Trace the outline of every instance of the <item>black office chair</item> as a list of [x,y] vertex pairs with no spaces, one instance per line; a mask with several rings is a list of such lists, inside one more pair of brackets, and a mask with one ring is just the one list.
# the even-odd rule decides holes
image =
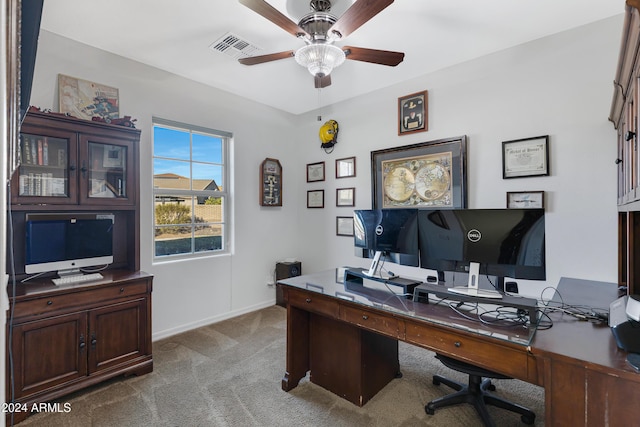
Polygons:
[[521,414],[521,420],[526,424],[532,425],[535,421],[535,413],[520,405],[507,401],[487,391],[495,391],[495,387],[491,382],[491,378],[500,379],[510,379],[510,377],[450,358],[441,354],[435,356],[446,366],[454,370],[468,374],[468,386],[437,375],[433,375],[433,384],[438,385],[442,383],[452,388],[458,392],[430,401],[425,407],[426,414],[434,415],[436,409],[447,406],[463,403],[472,403],[486,427],[496,426],[488,413],[486,405],[492,405]]

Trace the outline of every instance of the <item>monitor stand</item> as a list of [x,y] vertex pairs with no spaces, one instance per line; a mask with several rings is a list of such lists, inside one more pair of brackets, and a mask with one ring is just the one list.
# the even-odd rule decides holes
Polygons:
[[498,299],[502,299],[502,295],[499,291],[491,290],[479,289],[478,285],[479,277],[479,270],[480,264],[475,262],[470,262],[468,285],[448,288],[449,292],[458,294],[483,298]]
[[390,275],[379,271],[380,267],[380,259],[382,255],[382,251],[376,251],[370,267],[368,271],[363,272],[366,276],[384,279],[393,279],[399,277],[396,275]]

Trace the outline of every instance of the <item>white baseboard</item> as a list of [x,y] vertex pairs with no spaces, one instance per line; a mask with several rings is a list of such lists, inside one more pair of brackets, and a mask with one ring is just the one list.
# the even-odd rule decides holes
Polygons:
[[152,341],[156,341],[191,330],[223,321],[235,317],[275,305],[275,299],[263,302],[252,306],[245,307],[241,309],[232,311],[219,315],[183,325],[173,328],[153,333],[152,336]]

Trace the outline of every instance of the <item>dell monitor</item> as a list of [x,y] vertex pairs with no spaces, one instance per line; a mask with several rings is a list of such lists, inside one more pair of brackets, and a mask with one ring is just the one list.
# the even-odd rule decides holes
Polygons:
[[57,271],[59,276],[78,274],[82,268],[106,265],[113,263],[113,215],[88,215],[82,215],[76,216],[70,213],[69,215],[41,216],[37,219],[27,219],[25,226],[25,273],[30,274]]
[[420,266],[427,269],[470,273],[467,287],[454,287],[449,290],[454,292],[492,298],[501,298],[501,293],[478,289],[478,278],[480,274],[496,276],[502,281],[505,277],[538,280],[546,280],[545,243],[545,214],[543,209],[454,209],[450,210],[420,210],[418,216],[420,259]]
[[418,249],[418,236],[417,229],[418,211],[414,209],[376,209],[372,210],[354,210],[354,245],[359,248],[363,248],[375,252],[369,271],[364,273],[371,277],[393,278],[395,276],[386,275],[379,271],[380,261],[383,256],[393,262],[404,265],[419,266]]

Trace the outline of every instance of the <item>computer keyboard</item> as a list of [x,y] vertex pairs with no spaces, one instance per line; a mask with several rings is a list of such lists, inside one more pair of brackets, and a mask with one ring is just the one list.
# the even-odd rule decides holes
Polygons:
[[53,278],[52,280],[55,285],[67,284],[74,283],[90,281],[98,280],[103,279],[102,274],[98,273],[88,273],[90,274],[85,274],[65,276],[58,278]]

